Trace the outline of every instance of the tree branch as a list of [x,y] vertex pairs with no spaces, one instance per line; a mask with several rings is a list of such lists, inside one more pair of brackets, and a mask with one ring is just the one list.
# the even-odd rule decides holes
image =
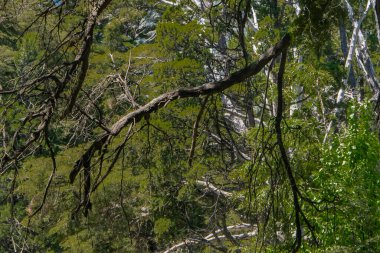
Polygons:
[[127,126],[132,123],[138,123],[140,120],[161,108],[165,106],[169,103],[178,99],[203,96],[218,93],[230,87],[235,84],[239,83],[260,72],[264,67],[268,63],[274,58],[281,54],[282,51],[290,45],[290,35],[286,34],[278,43],[264,53],[259,59],[259,60],[238,71],[233,73],[228,77],[221,81],[206,83],[197,87],[187,88],[182,88],[169,92],[163,94],[155,98],[145,105],[126,115],[121,118],[109,128],[111,132],[105,132],[96,139],[77,162],[74,168],[70,174],[70,180],[72,184],[83,165],[90,163],[96,151],[100,150],[109,138],[116,136]]
[[279,147],[284,166],[289,180],[290,182],[293,195],[293,203],[295,210],[296,234],[296,239],[294,247],[292,252],[298,252],[301,245],[302,236],[300,215],[301,211],[298,195],[299,191],[295,180],[287,153],[283,142],[282,135],[281,123],[283,118],[283,107],[284,103],[283,94],[283,77],[285,70],[287,48],[284,49],[281,55],[281,60],[278,75],[278,81],[277,90],[278,94],[277,101],[277,113],[276,117],[275,126],[277,137],[277,143]]
[[195,122],[193,127],[192,140],[188,161],[189,167],[192,167],[192,163],[194,155],[197,137],[198,137],[198,130],[199,124],[204,112],[209,96],[206,96],[203,102],[202,103],[201,108],[198,114]]
[[64,117],[71,112],[75,104],[77,97],[86,77],[89,65],[89,61],[90,51],[93,40],[93,33],[96,23],[97,18],[102,12],[110,3],[113,0],[103,0],[95,5],[88,18],[87,24],[84,35],[84,40],[82,45],[77,55],[76,56],[71,69],[67,72],[64,83],[68,83],[69,80],[71,80],[73,74],[79,64],[81,63],[81,67],[77,81],[74,87],[70,96],[70,100],[66,109],[63,115]]

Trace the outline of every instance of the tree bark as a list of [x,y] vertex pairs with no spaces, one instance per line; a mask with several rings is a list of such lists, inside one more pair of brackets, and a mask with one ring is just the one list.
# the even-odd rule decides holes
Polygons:
[[377,33],[377,36],[379,44],[380,44],[380,0],[372,0],[372,2],[375,12],[375,17]]
[[[347,39],[347,35],[343,19],[340,15],[339,20],[339,29],[340,35],[341,49],[345,60],[346,58],[347,60],[348,53],[348,49],[347,45],[348,45]],[[355,88],[356,84],[355,76],[352,65],[351,64],[348,70],[347,85],[352,88]]]

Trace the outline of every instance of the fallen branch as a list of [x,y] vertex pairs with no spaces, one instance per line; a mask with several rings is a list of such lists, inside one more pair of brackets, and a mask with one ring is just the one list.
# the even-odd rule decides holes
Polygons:
[[[212,233],[200,239],[187,239],[179,243],[164,251],[162,252],[165,253],[169,253],[179,249],[186,246],[199,244],[200,243],[210,244],[212,241],[217,240],[224,240],[228,238],[224,235],[219,236],[217,235],[223,232],[222,228]],[[231,231],[236,231],[244,229],[248,229],[253,227],[252,231],[238,234],[230,235],[236,240],[241,240],[256,236],[257,234],[257,228],[256,226],[252,226],[251,224],[244,223],[242,224],[235,225],[229,226],[227,227],[228,231],[233,232]]]
[[214,185],[211,183],[207,181],[203,181],[197,180],[195,182],[197,186],[200,186],[204,188],[206,192],[211,192],[218,196],[222,195],[223,197],[230,198],[234,195],[233,194],[229,192],[222,190],[218,188]]
[[[241,223],[243,224],[233,225],[227,227],[228,231],[233,232],[235,231],[236,232],[243,229],[247,229],[253,227],[251,224],[247,223]],[[212,233],[207,236],[203,238],[207,240],[208,240],[215,237],[215,235],[219,234],[223,232],[223,229],[219,229]]]

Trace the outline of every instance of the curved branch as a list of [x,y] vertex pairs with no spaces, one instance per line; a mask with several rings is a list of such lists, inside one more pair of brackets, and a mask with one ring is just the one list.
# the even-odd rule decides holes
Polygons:
[[130,113],[122,117],[109,128],[111,132],[105,132],[96,139],[77,162],[70,174],[70,181],[73,182],[81,169],[83,167],[89,166],[96,151],[101,150],[102,146],[111,138],[118,135],[125,127],[132,123],[136,124],[143,118],[148,116],[152,113],[165,106],[169,103],[178,99],[203,96],[218,93],[230,87],[235,84],[239,83],[258,73],[274,58],[281,54],[282,51],[290,45],[290,35],[286,34],[278,43],[264,53],[259,59],[259,60],[236,72],[235,72],[223,80],[215,82],[206,83],[197,87],[187,88],[182,88],[169,92],[163,94],[155,98],[145,105]]

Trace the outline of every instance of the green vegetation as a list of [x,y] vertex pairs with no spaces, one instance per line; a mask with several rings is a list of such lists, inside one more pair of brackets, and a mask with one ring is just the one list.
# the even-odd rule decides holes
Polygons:
[[221,1],[171,0],[103,0],[89,1],[71,0],[55,5],[53,1],[5,1],[0,4],[0,252],[380,252],[380,172],[379,109],[380,45],[379,1],[345,0],[339,1],[225,0]]

